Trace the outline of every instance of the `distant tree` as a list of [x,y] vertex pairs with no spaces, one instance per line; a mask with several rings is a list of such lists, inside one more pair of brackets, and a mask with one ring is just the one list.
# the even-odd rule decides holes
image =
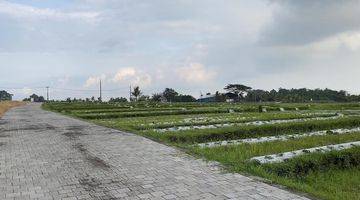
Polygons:
[[162,101],[163,95],[160,93],[154,93],[151,98],[150,100],[153,101],[158,102]]
[[123,97],[119,97],[121,98],[118,97],[116,98],[110,98],[109,103],[118,103],[127,102],[127,99]]
[[138,101],[149,101],[150,97],[146,95],[141,95],[138,99]]
[[43,96],[39,96],[35,94],[34,94],[30,95],[30,96],[31,97],[23,99],[23,101],[28,101],[41,102],[45,102],[45,100]]
[[135,86],[131,94],[134,96],[136,101],[137,101],[139,97],[142,93],[139,87],[140,86],[136,86],[136,88]]
[[258,102],[271,101],[270,92],[262,90],[250,90],[252,91],[248,91],[248,93],[245,98],[246,101],[253,102]]
[[0,91],[0,101],[11,101],[12,99],[12,94],[11,94],[4,90]]
[[238,100],[244,97],[244,93],[250,90],[251,89],[252,89],[251,87],[240,84],[228,84],[224,89],[229,92],[232,93],[233,93],[238,97],[237,101]]
[[195,102],[196,100],[193,96],[189,95],[178,95],[174,97],[174,102]]
[[166,88],[163,93],[163,95],[168,102],[176,101],[175,100],[175,98],[178,94],[174,89],[170,88]]
[[293,89],[289,89],[279,88],[278,91],[272,89],[271,91],[257,90],[252,90],[248,91],[245,100],[251,102],[267,101],[290,102],[288,103],[295,102],[299,103],[304,102],[345,102],[358,101],[360,100],[360,96],[354,95],[349,95],[346,91],[342,90],[339,91],[327,89],[313,89],[315,90],[305,88]]
[[216,91],[215,96],[215,102],[225,102],[226,100],[226,96],[223,94],[222,94],[218,91]]

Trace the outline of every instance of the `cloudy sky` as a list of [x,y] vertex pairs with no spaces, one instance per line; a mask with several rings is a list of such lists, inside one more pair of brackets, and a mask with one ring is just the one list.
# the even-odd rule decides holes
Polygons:
[[322,88],[343,89],[356,94],[360,92],[360,0],[349,1],[325,0],[321,1],[273,0],[150,0],[0,0],[0,88],[13,92],[15,98],[20,99],[34,92],[45,96],[45,86],[50,86],[51,98],[80,97],[97,96],[98,81],[103,80],[104,97],[128,96],[129,85],[139,85],[146,95],[161,91],[166,87],[171,87],[182,93],[193,94],[196,98],[201,93],[219,91],[228,83],[241,83],[259,89],[286,88]]

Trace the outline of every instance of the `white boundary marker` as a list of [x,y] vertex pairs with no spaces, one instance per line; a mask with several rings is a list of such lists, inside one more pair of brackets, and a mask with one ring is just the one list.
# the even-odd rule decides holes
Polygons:
[[327,117],[316,117],[306,118],[286,119],[270,120],[258,121],[254,121],[242,123],[230,123],[216,124],[204,125],[184,126],[180,126],[168,128],[165,128],[153,129],[154,131],[162,133],[167,132],[172,132],[188,130],[209,129],[223,128],[225,127],[238,126],[255,125],[257,126],[269,124],[277,124],[293,122],[302,122],[314,120],[327,120],[336,119],[344,116],[342,115],[335,115],[337,116]]
[[262,164],[269,163],[278,163],[292,158],[298,156],[309,153],[320,152],[327,152],[335,150],[337,151],[351,148],[356,146],[360,146],[360,141],[354,141],[356,142],[351,142],[333,145],[329,145],[325,146],[311,148],[281,153],[277,154],[273,154],[264,156],[260,156],[251,158],[252,159],[249,160],[258,162]]
[[360,127],[356,127],[356,128],[349,129],[339,128],[341,129],[325,130],[312,132],[300,134],[280,135],[276,136],[269,136],[256,138],[252,138],[233,140],[227,140],[214,142],[202,143],[196,145],[203,148],[208,147],[215,147],[231,145],[236,145],[244,143],[248,143],[252,144],[255,143],[259,143],[275,141],[283,141],[300,138],[314,136],[319,136],[333,134],[343,134],[356,132],[360,132]]

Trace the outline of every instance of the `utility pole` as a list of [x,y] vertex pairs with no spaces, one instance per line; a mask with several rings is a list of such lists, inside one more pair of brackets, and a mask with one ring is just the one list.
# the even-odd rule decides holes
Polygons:
[[131,102],[131,98],[132,96],[131,91],[132,93],[131,86],[130,84],[129,97],[129,102]]
[[99,96],[100,103],[102,100],[102,83],[100,78],[100,83],[99,90],[100,88],[99,94],[100,92],[100,98]]
[[49,86],[46,87],[47,91],[47,101],[49,101]]

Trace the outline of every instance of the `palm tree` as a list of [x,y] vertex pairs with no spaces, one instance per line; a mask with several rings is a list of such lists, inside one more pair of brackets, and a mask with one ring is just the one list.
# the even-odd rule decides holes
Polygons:
[[135,86],[131,94],[134,96],[136,101],[138,100],[138,98],[142,93],[139,87],[140,86],[136,86],[136,88]]

